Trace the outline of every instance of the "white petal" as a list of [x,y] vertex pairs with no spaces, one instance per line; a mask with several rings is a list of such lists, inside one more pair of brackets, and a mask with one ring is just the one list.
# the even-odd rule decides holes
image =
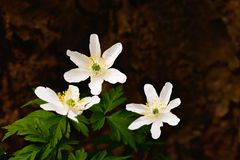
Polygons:
[[73,85],[69,85],[68,91],[70,91],[70,93],[69,97],[72,99],[78,99],[80,95],[79,92],[79,88],[78,87]]
[[122,50],[122,45],[121,43],[117,43],[115,44],[104,52],[102,56],[105,60],[108,67],[109,68],[112,66],[115,60],[121,52]]
[[172,87],[173,87],[171,83],[170,82],[166,82],[160,93],[160,100],[162,100],[165,105],[167,105],[170,99],[170,98],[172,91]]
[[170,101],[164,112],[170,112],[170,110],[180,105],[181,103],[181,102],[180,98],[176,98],[176,99]]
[[93,106],[94,105],[99,103],[100,102],[100,98],[98,96],[95,96],[91,97],[91,98],[90,102],[86,105],[85,110],[86,110]]
[[71,83],[74,82],[78,82],[86,80],[89,76],[89,75],[88,71],[82,68],[74,68],[76,69],[72,69],[64,73],[64,78],[67,82]]
[[77,117],[77,114],[70,110],[69,109],[67,117],[73,120],[74,122],[75,120],[78,124],[78,121],[76,117]]
[[180,120],[178,117],[170,112],[166,113],[163,113],[162,117],[162,121],[169,124],[170,125],[174,126],[178,124]]
[[99,95],[101,93],[102,89],[102,87],[103,79],[99,77],[91,77],[90,83],[88,85],[91,91],[91,94],[95,95]]
[[57,106],[53,104],[49,103],[45,103],[47,104],[41,104],[40,107],[45,110],[48,111],[54,111],[59,114],[62,115],[66,115],[68,110],[69,109],[63,106],[64,105]]
[[145,84],[144,87],[144,91],[148,102],[152,102],[154,100],[158,100],[159,98],[155,89],[151,84]]
[[81,67],[85,68],[86,62],[87,64],[89,58],[85,55],[75,51],[67,50],[67,54],[70,58],[72,62],[73,61],[80,69]]
[[97,34],[91,34],[90,37],[90,42],[89,47],[91,55],[91,57],[100,57],[101,53],[101,51],[99,39]]
[[160,127],[164,125],[163,124],[161,121],[156,121],[155,123],[154,121],[151,127],[151,134],[153,139],[158,139],[159,138],[161,134],[161,130]]
[[105,77],[103,77],[105,81],[107,81],[112,84],[114,84],[118,82],[121,83],[125,83],[127,78],[125,74],[124,74],[118,70],[113,68],[108,69],[105,73],[104,76]]
[[40,106],[43,110],[50,111],[55,111],[56,106],[52,105],[54,104],[48,103],[44,103],[46,104],[41,104]]
[[146,106],[142,104],[138,104],[132,103],[131,104],[127,104],[126,106],[126,110],[140,114],[143,114],[144,113],[144,109]]
[[47,102],[52,103],[55,105],[59,106],[60,105],[61,105],[60,101],[56,93],[51,89],[47,87],[44,87],[40,86],[36,88],[35,91],[34,91],[37,96],[41,99]]
[[132,122],[129,126],[128,129],[133,130],[137,129],[143,126],[144,125],[148,125],[152,123],[152,120],[151,119],[144,116],[141,116],[141,117]]

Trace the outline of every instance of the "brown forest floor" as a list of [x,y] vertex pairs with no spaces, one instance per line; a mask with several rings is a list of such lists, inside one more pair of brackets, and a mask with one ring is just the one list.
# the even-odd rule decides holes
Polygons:
[[[67,84],[62,77],[63,73],[74,66],[65,53],[67,49],[75,50],[88,54],[89,34],[98,32],[103,50],[120,40],[123,44],[123,52],[117,60],[115,65],[128,75],[128,81],[123,85],[129,102],[145,102],[142,85],[147,82],[155,85],[159,91],[166,81],[171,81],[174,85],[173,97],[181,97],[182,105],[173,111],[181,118],[180,124],[176,127],[163,126],[161,139],[165,142],[163,148],[165,153],[173,159],[186,160],[206,159],[227,160],[240,159],[240,43],[240,0],[122,0],[101,0],[97,1],[91,0],[71,0],[64,2],[56,0],[23,0],[19,1],[13,0],[0,0],[0,126],[4,126],[27,114],[30,110],[18,108],[23,104],[34,97],[31,88],[41,85],[49,86],[54,89],[66,88]],[[14,142],[8,141],[3,144],[8,151],[13,151],[22,144],[22,140],[17,138]],[[5,132],[0,129],[0,138]]]

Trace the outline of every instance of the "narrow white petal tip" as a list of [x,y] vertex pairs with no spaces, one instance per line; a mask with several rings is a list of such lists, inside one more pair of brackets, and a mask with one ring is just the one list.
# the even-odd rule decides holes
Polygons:
[[156,140],[157,139],[161,136],[160,135],[156,135],[152,134],[152,138]]
[[180,98],[176,98],[176,100],[179,106],[181,103],[181,99]]
[[92,99],[93,97],[94,104],[96,104],[100,102],[100,98],[97,96],[93,96]]
[[144,88],[153,87],[153,85],[151,84],[146,84],[145,83]]
[[68,117],[69,118],[77,123],[78,123],[78,119],[75,117],[70,117],[72,118]]
[[63,76],[65,80],[66,81],[70,83],[76,83],[80,81],[73,80],[69,73],[69,71],[67,72],[65,72]]
[[173,87],[172,83],[168,82],[166,82],[165,85],[172,88]]
[[117,44],[116,42],[117,47],[119,47],[119,50],[122,50],[123,46],[122,48],[122,43],[118,42]]
[[130,111],[130,109],[132,105],[131,104],[127,104],[126,106],[126,110]]
[[91,94],[95,96],[98,96],[101,92],[101,90],[91,89]]
[[90,39],[92,37],[97,37],[99,36],[95,33],[94,33],[90,35]]
[[130,130],[135,130],[136,129],[133,125],[129,125],[128,128]]
[[72,51],[68,49],[66,52],[66,55],[70,57],[72,55]]
[[125,83],[127,79],[127,77],[124,73],[123,76],[123,77],[121,81],[119,82],[121,83]]

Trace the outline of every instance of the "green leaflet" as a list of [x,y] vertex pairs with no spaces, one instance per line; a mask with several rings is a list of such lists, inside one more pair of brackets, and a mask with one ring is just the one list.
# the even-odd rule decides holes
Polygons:
[[105,150],[103,151],[102,151],[98,153],[91,158],[91,160],[125,160],[130,158],[130,156],[119,157],[115,156],[109,156],[107,155],[107,151]]
[[[118,141],[123,141],[124,143],[129,145],[136,150],[136,144],[135,139],[132,132],[128,130],[128,126],[132,121],[132,119],[130,118],[133,114],[124,110],[113,113],[111,112],[118,106],[124,103],[126,99],[123,95],[123,90],[121,86],[119,86],[114,89],[112,89],[108,92],[105,92],[101,94],[101,102],[93,107],[92,109],[93,113],[90,119],[91,124],[94,131],[99,130],[103,127],[105,122],[106,118],[109,125],[113,134],[113,138],[114,138]],[[106,116],[106,114],[110,114],[108,113],[112,113],[110,116]]]
[[88,120],[85,116],[81,115],[80,115],[76,118],[78,119],[78,123],[74,121],[71,121],[73,125],[74,128],[78,131],[82,133],[83,135],[88,136],[89,131],[87,125],[89,124]]
[[26,106],[33,105],[40,105],[46,103],[48,103],[38,98],[35,99],[34,99],[30,101],[29,101],[20,107],[21,108],[28,107]]
[[101,95],[102,103],[101,103],[104,109],[105,114],[106,113],[111,111],[117,107],[118,106],[122,104],[126,101],[126,99],[123,95],[123,90],[122,86],[117,86],[117,87],[110,90],[109,93],[105,92]]
[[75,150],[75,154],[71,153],[68,158],[68,160],[86,160],[87,156],[87,153],[83,150],[85,149],[81,149],[76,151]]
[[47,126],[51,126],[53,122],[52,119],[56,116],[54,113],[45,111],[43,110],[39,110],[31,113],[27,116],[21,119],[16,121],[12,124],[4,127],[6,130],[7,128],[7,133],[5,135],[2,140],[4,140],[13,135],[14,134],[20,135],[24,135],[26,136],[25,139],[30,141],[37,142],[43,142],[43,143],[47,141],[49,137],[49,132],[46,128]]
[[90,119],[91,124],[92,122],[92,127],[94,131],[98,130],[102,128],[105,122],[105,116],[103,112],[97,111],[93,113]]
[[114,138],[119,141],[121,140],[126,144],[130,145],[134,150],[137,150],[136,145],[135,139],[133,134],[134,133],[129,130],[128,129],[129,124],[132,122],[132,119],[130,118],[132,115],[133,114],[128,112],[124,110],[123,111],[119,111],[107,117],[108,123],[111,129],[113,137]]
[[110,112],[118,106],[124,103],[126,99],[123,95],[123,90],[122,86],[118,86],[118,87],[112,89],[108,92],[104,92],[100,95],[101,99],[101,101],[100,103],[95,105],[91,108],[89,109],[93,111],[93,113],[90,119],[91,124],[94,131],[99,130],[104,126],[105,120],[106,119],[105,115]]
[[[58,115],[54,113],[42,110],[38,110],[31,113],[25,117],[19,120],[18,120],[12,124],[5,127],[3,128],[7,129],[7,133],[5,135],[3,139],[4,140],[14,134],[26,136],[23,138],[28,141],[35,142],[43,143],[43,144],[40,150],[41,150],[41,159],[44,159],[50,155],[56,148],[59,144],[60,140],[64,137],[69,138],[70,130],[70,126],[67,118],[63,116]],[[29,148],[25,148],[23,151],[24,155],[26,150],[29,151]],[[22,157],[22,152],[16,152],[16,156],[17,155],[21,154]],[[30,145],[30,149],[34,150],[34,147]],[[34,156],[34,151],[31,156],[35,157]]]
[[10,158],[8,159],[10,160],[35,160],[35,158],[40,151],[41,149],[42,148],[36,145],[29,145],[23,148],[24,149],[19,150],[13,154],[15,156]]
[[118,106],[122,104],[126,101],[126,99],[123,94],[123,90],[122,86],[117,86],[117,87],[112,89],[108,92],[105,92],[101,93],[100,98],[101,96],[101,102],[98,104],[97,104],[90,108],[93,112],[98,111],[103,112],[105,114],[111,111],[117,107]]
[[51,139],[50,141],[52,146],[56,146],[59,141],[60,141],[63,136],[69,137],[70,129],[69,123],[67,117],[62,116],[61,115],[59,119],[58,117],[58,122],[50,128],[52,134]]
[[0,144],[0,159],[2,155],[6,154],[2,146]]

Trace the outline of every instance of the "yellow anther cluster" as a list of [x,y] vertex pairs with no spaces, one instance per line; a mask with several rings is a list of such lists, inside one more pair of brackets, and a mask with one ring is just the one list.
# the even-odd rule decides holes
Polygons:
[[64,102],[65,96],[67,91],[61,91],[63,92],[58,92],[57,94],[60,100],[60,101]]

